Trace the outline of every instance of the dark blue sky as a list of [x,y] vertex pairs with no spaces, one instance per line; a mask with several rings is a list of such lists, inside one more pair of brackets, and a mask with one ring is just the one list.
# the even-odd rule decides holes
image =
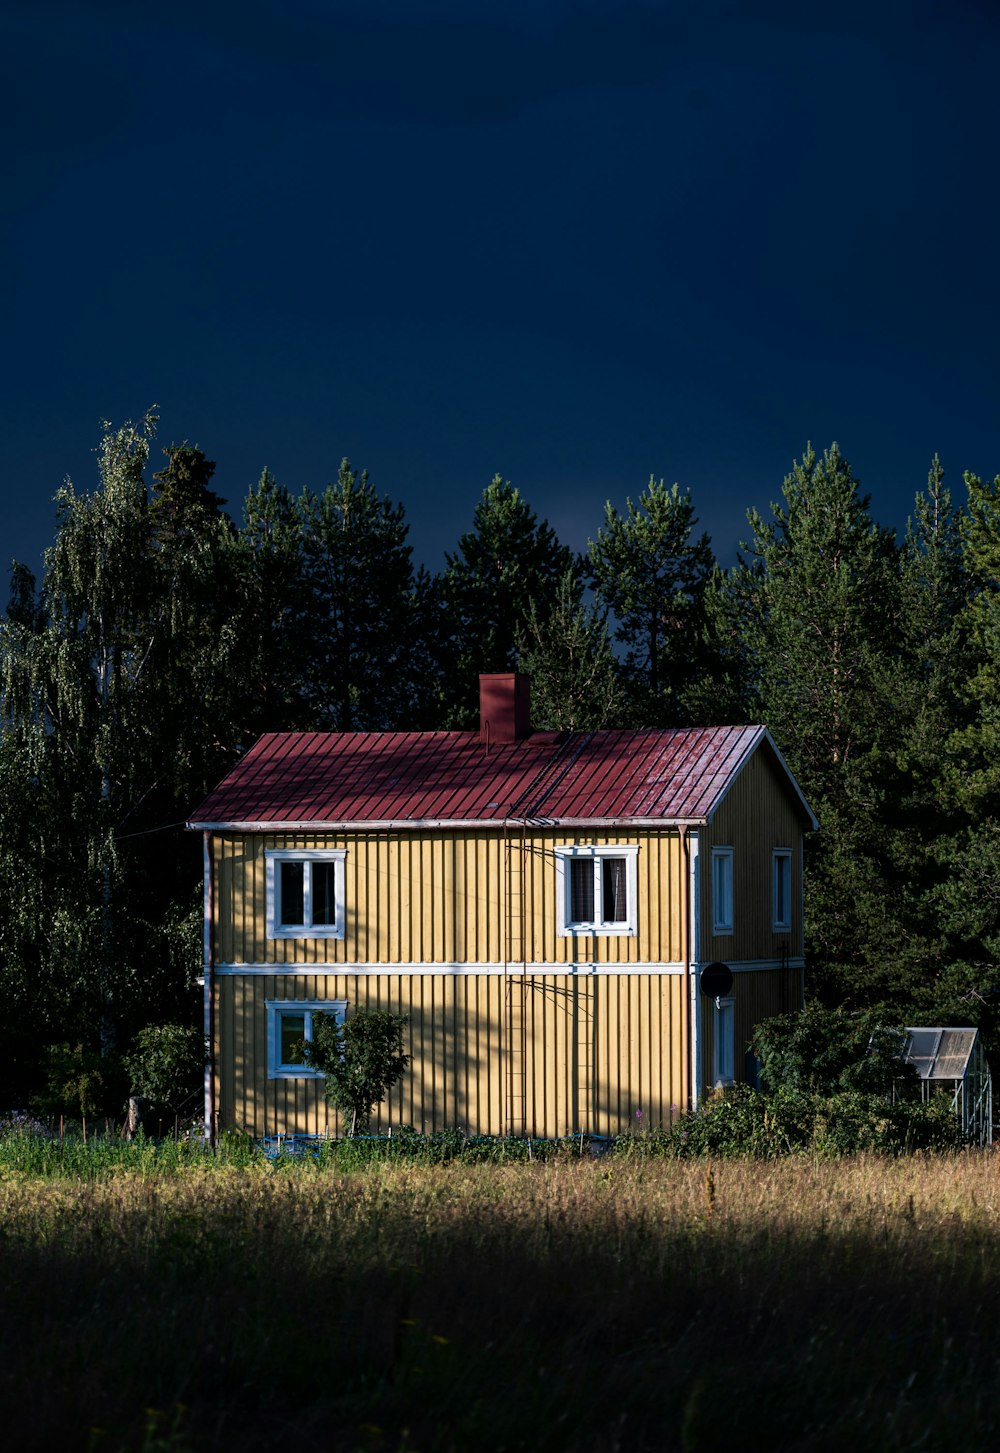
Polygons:
[[5,416],[0,457],[0,555],[36,562],[53,529],[52,495],[65,475],[91,489],[101,417],[118,422],[159,404],[161,443],[188,438],[218,461],[217,488],[236,505],[266,464],[291,490],[325,485],[345,453],[407,510],[416,556],[438,568],[495,471],[512,480],[573,547],[597,531],[605,499],[639,494],[651,472],[687,486],[722,559],[731,558],[750,504],[765,507],[806,442],[840,441],[884,523],[902,526],[936,449],[958,494],[963,470],[1000,471],[998,189],[1000,7],[992,0],[765,0],[646,4],[507,0],[502,4],[246,0],[242,3],[7,0],[0,26],[5,65],[3,227]]

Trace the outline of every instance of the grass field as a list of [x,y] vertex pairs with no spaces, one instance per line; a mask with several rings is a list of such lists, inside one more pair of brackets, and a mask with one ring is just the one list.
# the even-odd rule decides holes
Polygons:
[[375,1165],[348,1172],[311,1166],[198,1164],[41,1177],[0,1159],[1,1383],[5,1443],[11,1449],[170,1450],[493,1450],[837,1450],[992,1449],[1000,1444],[1000,1165],[989,1151],[950,1156],[759,1163],[574,1158],[514,1165]]

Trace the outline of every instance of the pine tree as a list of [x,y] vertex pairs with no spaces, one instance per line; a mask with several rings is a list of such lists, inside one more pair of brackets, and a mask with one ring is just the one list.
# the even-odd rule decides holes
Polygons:
[[519,633],[519,668],[531,678],[532,720],[536,727],[558,730],[595,730],[619,725],[625,709],[623,693],[617,679],[606,615],[584,603],[582,585],[576,571],[569,569],[560,581],[557,598],[547,617],[543,618],[536,603],[532,602],[526,627]]
[[986,482],[973,473],[966,473],[967,509],[962,522],[963,563],[968,576],[968,598],[961,622],[970,652],[970,678],[964,693],[972,718],[953,744],[961,753],[964,769],[955,781],[955,788],[969,810],[995,817],[1000,809],[1000,475]]
[[697,521],[689,492],[681,492],[677,484],[669,488],[652,477],[636,505],[628,498],[624,516],[609,501],[605,508],[605,523],[588,547],[593,583],[600,604],[614,614],[616,639],[626,650],[620,669],[628,697],[632,724],[666,726],[687,722],[686,693],[710,670],[706,657],[705,591],[715,563],[708,534],[693,536]]
[[518,633],[527,628],[533,606],[543,620],[549,616],[559,596],[560,583],[567,571],[579,570],[571,551],[560,543],[547,521],[540,521],[521,494],[498,474],[485,490],[475,509],[472,530],[461,535],[456,553],[447,554],[441,589],[452,632],[451,669],[445,684],[445,715],[448,726],[471,726],[476,718],[479,673],[513,670],[518,658]]

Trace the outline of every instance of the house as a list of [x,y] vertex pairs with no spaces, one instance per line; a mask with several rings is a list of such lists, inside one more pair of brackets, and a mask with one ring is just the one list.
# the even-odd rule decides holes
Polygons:
[[816,821],[766,729],[760,726],[557,733],[531,731],[528,678],[512,673],[481,677],[479,731],[371,733],[274,733],[263,736],[194,812],[188,826],[203,832],[205,876],[205,1026],[212,1057],[205,1081],[209,1128],[242,1127],[256,1136],[339,1133],[317,1077],[300,1059],[316,1015],[376,1006],[407,1014],[411,1068],[380,1108],[378,1125],[552,1137],[664,1124],[714,1086],[744,1079],[746,1043],[757,1021],[801,1005],[803,978],[802,842]]

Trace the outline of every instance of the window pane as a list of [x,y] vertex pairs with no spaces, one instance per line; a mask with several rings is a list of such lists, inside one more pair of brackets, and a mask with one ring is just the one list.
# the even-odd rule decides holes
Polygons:
[[280,865],[280,910],[279,923],[284,926],[295,926],[304,924],[304,863],[292,861],[282,861]]
[[303,1064],[304,1060],[302,1045],[305,1038],[306,1028],[306,1014],[289,1012],[280,1014],[280,1060],[282,1064]]
[[716,1042],[715,1047],[715,1069],[717,1082],[728,1084],[733,1082],[735,1061],[734,1050],[734,1006],[731,1002],[723,1001],[716,1010],[715,1027]]
[[603,858],[602,863],[602,905],[604,922],[623,922],[627,920],[626,886],[626,863],[624,858]]
[[592,923],[594,919],[594,861],[590,858],[570,859],[571,907],[571,921],[575,923]]
[[732,874],[733,862],[731,853],[718,853],[713,856],[713,904],[715,924],[716,928],[732,929],[733,906],[732,902],[733,880]]
[[336,910],[335,887],[336,864],[332,862],[315,862],[311,864],[312,878],[312,924],[316,926],[334,926],[336,922]]
[[779,924],[787,924],[790,920],[789,912],[790,894],[790,858],[784,855],[775,857],[775,922]]

